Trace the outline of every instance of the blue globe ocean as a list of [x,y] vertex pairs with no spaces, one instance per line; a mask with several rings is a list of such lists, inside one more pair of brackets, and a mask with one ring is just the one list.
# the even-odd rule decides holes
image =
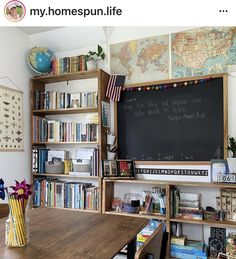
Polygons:
[[44,74],[48,73],[52,71],[52,68],[53,54],[49,49],[41,47],[35,47],[31,49],[30,50],[28,56],[28,62],[32,70],[37,73]]

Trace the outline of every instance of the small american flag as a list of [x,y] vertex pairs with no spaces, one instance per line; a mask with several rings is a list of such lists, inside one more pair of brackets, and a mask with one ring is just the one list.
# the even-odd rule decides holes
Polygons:
[[115,101],[119,101],[120,99],[121,91],[124,85],[125,79],[125,75],[110,75],[110,76],[107,87],[106,93],[106,97],[109,97],[111,100]]

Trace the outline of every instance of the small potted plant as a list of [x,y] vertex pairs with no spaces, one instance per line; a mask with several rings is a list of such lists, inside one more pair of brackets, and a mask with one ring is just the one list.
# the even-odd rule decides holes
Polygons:
[[228,140],[228,145],[227,150],[231,152],[231,156],[232,156],[231,158],[227,158],[227,160],[229,168],[230,173],[236,173],[236,141],[234,137],[230,137],[229,135]]
[[102,47],[99,44],[97,47],[97,51],[89,51],[87,55],[86,54],[86,58],[87,70],[91,70],[96,69],[98,65],[98,61],[106,59],[105,58],[105,54]]

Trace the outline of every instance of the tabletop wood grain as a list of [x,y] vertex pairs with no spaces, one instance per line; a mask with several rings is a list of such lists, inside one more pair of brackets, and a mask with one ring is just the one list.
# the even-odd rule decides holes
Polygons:
[[132,241],[140,230],[148,223],[148,219],[105,214],[98,214],[74,211],[70,211],[59,209],[42,208],[38,209],[32,209],[29,214],[30,218],[30,242],[26,247],[20,248],[7,248],[4,243],[5,233],[5,219],[0,219],[0,259],[20,259],[61,258],[98,259],[109,259],[116,255],[125,245]]

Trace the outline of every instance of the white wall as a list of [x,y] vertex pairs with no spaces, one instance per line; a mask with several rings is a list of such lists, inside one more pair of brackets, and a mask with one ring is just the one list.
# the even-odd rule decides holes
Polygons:
[[0,27],[0,77],[7,76],[13,83],[6,79],[0,79],[0,85],[4,85],[13,88],[17,89],[16,84],[24,93],[23,97],[24,103],[24,152],[0,152],[0,176],[5,182],[5,186],[13,185],[15,180],[19,181],[25,179],[29,182],[30,180],[30,151],[31,149],[29,145],[30,137],[30,126],[29,122],[30,114],[30,99],[29,95],[30,89],[29,84],[29,80],[31,76],[28,70],[26,62],[26,55],[28,50],[33,46],[31,41],[27,35],[15,28],[9,27]]

